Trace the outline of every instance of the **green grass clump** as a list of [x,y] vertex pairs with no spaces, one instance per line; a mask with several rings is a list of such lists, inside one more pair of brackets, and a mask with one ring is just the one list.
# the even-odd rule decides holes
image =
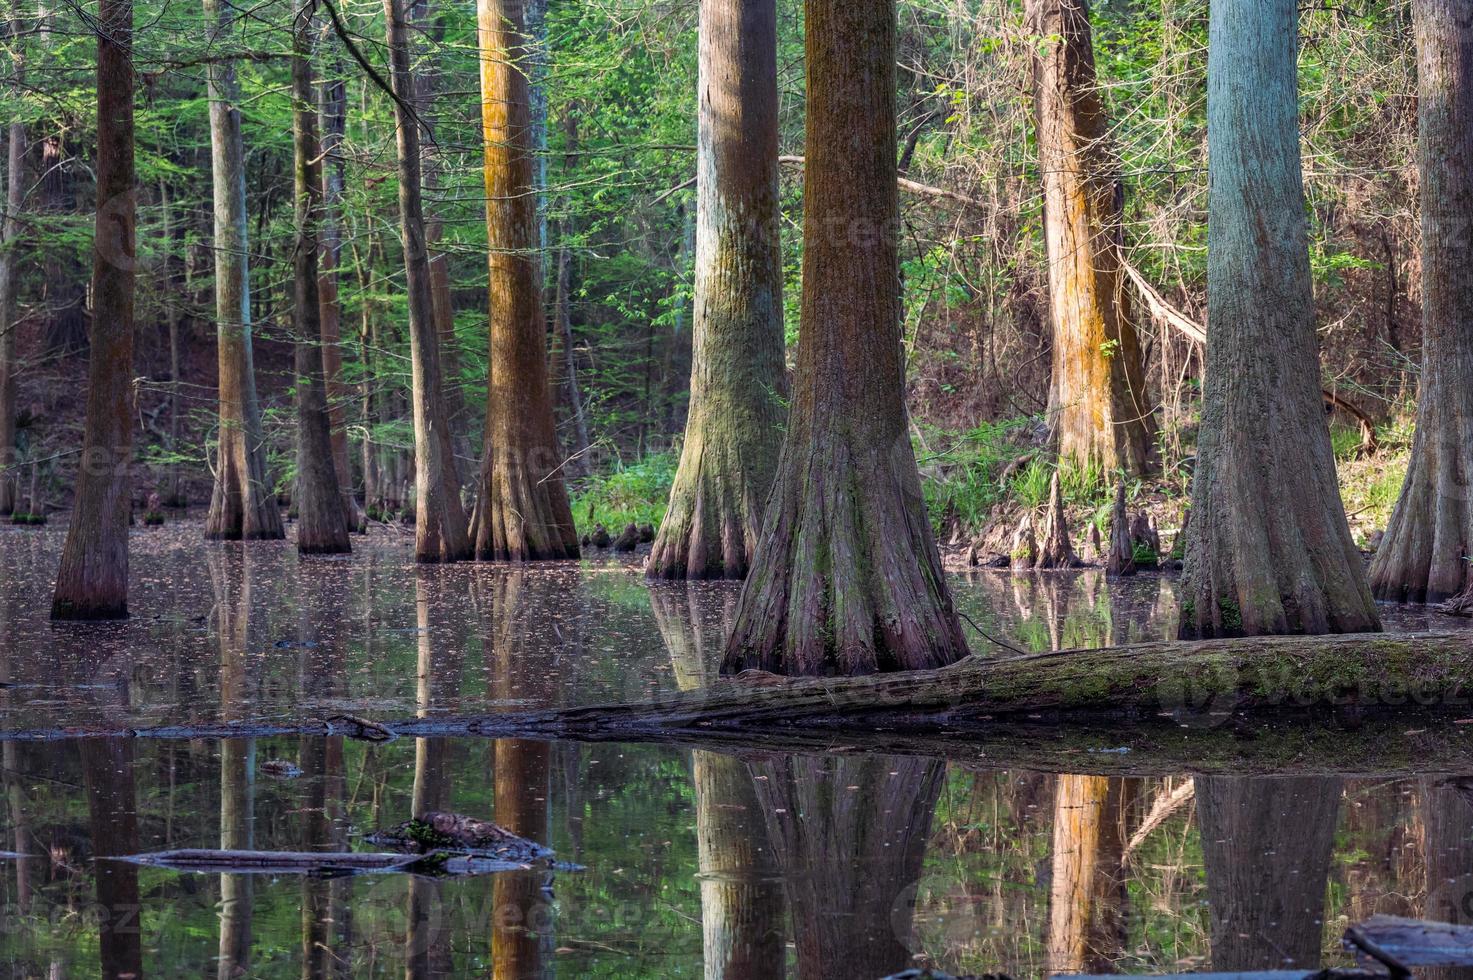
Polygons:
[[601,523],[615,535],[628,523],[650,524],[658,528],[663,518],[678,462],[676,453],[661,453],[649,456],[629,465],[619,465],[616,469],[578,480],[572,488],[572,510],[579,535],[590,532],[595,525]]

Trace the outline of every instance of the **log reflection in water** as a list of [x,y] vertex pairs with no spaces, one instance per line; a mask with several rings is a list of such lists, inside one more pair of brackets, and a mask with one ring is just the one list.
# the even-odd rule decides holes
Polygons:
[[133,765],[133,743],[126,739],[82,739],[80,747],[91,832],[99,922],[100,976],[107,980],[142,977],[141,909],[137,865],[106,859],[111,856],[130,855],[139,851]]
[[1342,789],[1339,777],[1197,777],[1195,790],[1211,918],[1211,947],[1213,968],[1220,971],[1297,968],[1312,969],[1319,965],[1324,943],[1327,881]]
[[[692,786],[695,799],[705,978],[709,980],[737,980],[782,977],[785,965],[783,896],[763,817],[746,763],[732,755],[703,750],[691,751]],[[691,583],[651,587],[651,601],[656,623],[670,653],[678,684],[685,691],[712,682],[721,652],[719,640],[731,619],[736,594],[734,590]],[[713,649],[707,649],[707,638],[719,638]]]

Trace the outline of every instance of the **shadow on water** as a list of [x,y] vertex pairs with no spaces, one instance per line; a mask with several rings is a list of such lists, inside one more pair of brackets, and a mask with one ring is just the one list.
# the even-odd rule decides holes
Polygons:
[[[18,856],[0,862],[0,976],[545,977],[870,978],[928,962],[953,973],[1146,972],[1348,964],[1336,940],[1347,924],[1380,912],[1473,923],[1473,806],[1467,786],[1438,777],[1099,775],[1082,755],[1076,772],[1041,773],[907,756],[726,752],[658,746],[427,737],[375,743],[312,735],[237,739],[4,741],[0,833]],[[279,720],[305,714],[436,715],[634,699],[710,684],[737,590],[725,584],[646,585],[631,565],[590,563],[519,569],[479,566],[418,568],[397,536],[373,535],[350,560],[302,561],[286,546],[205,547],[191,525],[135,535],[135,619],[99,630],[53,629],[41,618],[59,534],[0,528],[0,681],[0,728]],[[493,819],[585,868],[545,867],[478,877],[189,874],[109,858],[184,847],[332,852],[368,849],[361,836],[437,809]],[[1175,627],[1175,580],[1148,574],[1117,584],[1090,572],[1019,578],[989,573],[955,577],[958,605],[986,631],[1032,651],[1170,637]],[[1402,613],[1402,629],[1428,625]]]

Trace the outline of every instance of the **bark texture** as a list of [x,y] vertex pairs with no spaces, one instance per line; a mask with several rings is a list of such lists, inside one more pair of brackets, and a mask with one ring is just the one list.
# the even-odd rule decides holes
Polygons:
[[[278,539],[286,536],[266,468],[265,449],[254,373],[248,267],[248,237],[239,86],[233,61],[219,60],[206,65],[211,137],[219,402],[217,455],[213,491],[205,532],[207,538],[235,540]],[[203,0],[212,48],[228,46],[235,26],[235,9],[219,0]]]
[[1182,637],[1379,630],[1380,626],[1363,567],[1346,522],[1321,398],[1298,134],[1296,57],[1297,9],[1294,0],[1216,0],[1210,10],[1208,107],[1210,166],[1208,290],[1209,315],[1203,408],[1190,523],[1187,533],[1181,626]]
[[782,674],[855,674],[946,665],[966,655],[965,641],[945,582],[923,499],[905,411],[897,250],[898,200],[895,148],[895,8],[888,0],[807,0],[806,39],[808,87],[802,318],[794,398],[785,441],[751,572],[744,587],[723,668],[728,673],[754,667]]
[[1243,778],[1227,777],[1197,777],[1195,789],[1210,912],[1212,967],[1220,972],[1294,968],[1315,969],[1319,964],[1323,946],[1326,890],[1341,793],[1341,779],[1331,777]]
[[133,371],[136,206],[132,55],[133,9],[131,0],[101,0],[97,15],[97,105],[96,212],[92,278],[93,316],[89,327],[90,355],[83,448],[76,479],[76,497],[55,586],[51,618],[62,620],[114,619],[127,617],[129,525],[134,406]]
[[1083,468],[1142,474],[1148,467],[1154,440],[1154,426],[1122,263],[1122,191],[1114,149],[1109,138],[1107,112],[1097,85],[1088,0],[1027,0],[1030,33],[1045,39],[1036,49],[1034,68],[1036,127],[1044,189],[1045,235],[1049,264],[1050,310],[1053,332],[1050,406],[1062,460]]
[[1412,7],[1418,56],[1419,169],[1421,200],[1423,343],[1416,430],[1404,486],[1370,570],[1371,585],[1378,598],[1417,602],[1438,602],[1463,593],[1473,584],[1473,420],[1473,290],[1473,251],[1469,250],[1468,230],[1473,224],[1473,22],[1462,0],[1421,0]]
[[454,463],[453,439],[445,406],[439,337],[434,316],[421,186],[421,145],[418,119],[413,111],[416,83],[411,70],[409,40],[403,0],[384,0],[391,81],[394,88],[401,229],[408,295],[415,444],[415,472],[416,560],[423,562],[455,562],[471,557],[471,543]]
[[349,527],[335,469],[323,365],[323,352],[318,283],[319,229],[322,211],[322,170],[315,93],[312,77],[313,3],[295,4],[291,69],[293,110],[295,247],[293,256],[294,276],[295,379],[297,418],[297,475],[295,503],[298,516],[297,549],[302,554],[336,554],[350,551]]
[[689,414],[680,463],[646,572],[654,578],[744,578],[751,564],[782,441],[781,426],[786,396],[778,190],[778,103],[775,0],[709,0],[700,7],[699,110],[694,324]]
[[490,310],[489,386],[475,548],[479,560],[521,560],[577,558],[579,547],[561,469],[546,363],[546,331],[539,256],[540,246],[528,77],[531,61],[524,21],[524,0],[478,0],[478,20],[489,256]]
[[[3,220],[0,224],[0,516],[12,514],[16,509],[19,481],[16,450],[16,395],[17,373],[15,334],[18,255],[21,229],[20,214],[24,201],[25,157],[27,134],[24,122],[16,119],[8,126],[6,184]],[[25,40],[19,36],[22,30],[18,4],[11,3],[10,46],[13,52],[11,72],[17,94],[25,84]]]

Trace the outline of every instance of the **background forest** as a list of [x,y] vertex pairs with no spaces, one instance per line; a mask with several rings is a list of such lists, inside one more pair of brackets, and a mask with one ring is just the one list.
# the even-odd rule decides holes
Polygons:
[[[697,4],[691,0],[533,0],[527,29],[544,40],[533,103],[539,131],[549,361],[578,524],[659,521],[674,471],[689,391],[694,243]],[[1033,133],[1032,57],[1039,46],[1015,0],[900,0],[898,57],[904,325],[912,431],[935,523],[945,542],[982,527],[1004,498],[1024,507],[1042,503],[1052,469],[1044,430],[1051,362],[1041,184]],[[241,83],[256,370],[274,481],[285,490],[293,480],[291,108],[288,87],[291,9],[279,1],[243,8],[228,51],[209,45],[205,12],[196,4],[141,0],[137,7],[139,250],[136,369],[141,430],[133,492],[141,503],[155,490],[165,503],[208,500],[217,419],[207,64],[235,57]],[[1306,192],[1325,388],[1380,426],[1380,453],[1354,461],[1361,439],[1355,416],[1341,412],[1334,427],[1349,511],[1360,531],[1382,526],[1400,485],[1419,347],[1415,70],[1408,0],[1369,0],[1302,11],[1300,74]],[[1134,270],[1148,385],[1159,410],[1160,478],[1131,490],[1168,504],[1188,493],[1202,351],[1181,327],[1206,316],[1206,0],[1096,0],[1092,8],[1096,60],[1123,176],[1125,253]],[[36,511],[67,506],[81,433],[94,194],[95,38],[85,6],[15,1],[0,115],[24,124],[26,191],[11,257],[16,283],[21,495]],[[346,127],[328,166],[341,166],[341,373],[328,392],[351,440],[355,483],[375,517],[403,507],[413,478],[406,295],[397,221],[393,105],[322,18],[318,74],[346,84]],[[455,330],[444,356],[457,446],[469,473],[480,448],[486,393],[486,244],[474,9],[419,0],[414,17],[416,73],[431,89],[425,194],[434,249],[447,269]],[[780,0],[779,37],[786,321],[790,355],[798,329],[804,82],[802,3]],[[387,59],[380,3],[334,2],[359,54],[382,72]],[[1081,473],[1067,481],[1070,499],[1091,514],[1108,498],[1109,474]]]

